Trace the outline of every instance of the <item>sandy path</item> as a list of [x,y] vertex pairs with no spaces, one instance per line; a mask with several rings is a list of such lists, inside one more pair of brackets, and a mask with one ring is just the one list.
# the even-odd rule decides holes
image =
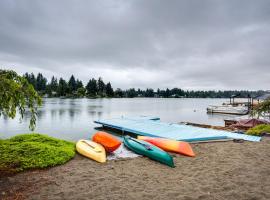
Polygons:
[[192,158],[186,157],[179,155],[173,155],[175,160],[176,168],[171,168],[150,160],[144,157],[114,161],[109,161],[105,164],[100,164],[78,155],[72,160],[65,165],[52,168],[47,170],[43,170],[21,173],[11,177],[0,178],[1,187],[0,192],[1,198],[6,198],[11,189],[18,199],[22,198],[33,199],[100,199],[131,199],[220,199],[270,199],[270,138],[264,138],[263,142],[257,143],[248,142],[240,143],[229,142],[198,144],[192,145],[198,157]]

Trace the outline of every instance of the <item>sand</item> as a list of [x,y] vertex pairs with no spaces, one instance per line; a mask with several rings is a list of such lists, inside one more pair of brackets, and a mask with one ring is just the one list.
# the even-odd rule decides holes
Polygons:
[[197,156],[194,158],[173,154],[176,166],[176,168],[171,168],[144,157],[116,160],[111,160],[104,164],[100,164],[78,155],[65,165],[59,166],[44,170],[35,170],[22,173],[9,177],[0,177],[0,199],[78,199],[93,199],[97,200],[102,199],[127,199],[131,200],[136,199],[214,199],[253,199],[270,199],[270,139],[265,137],[261,143],[252,142],[236,143],[231,141],[214,143],[191,144]]

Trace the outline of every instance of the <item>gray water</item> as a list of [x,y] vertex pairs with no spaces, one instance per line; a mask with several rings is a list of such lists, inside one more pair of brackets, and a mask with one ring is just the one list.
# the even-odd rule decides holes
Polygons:
[[[231,119],[236,117],[231,115],[209,114],[206,113],[206,107],[209,105],[219,105],[228,99],[189,99],[183,98],[177,99],[147,98],[97,99],[71,99],[49,98],[44,100],[43,106],[39,109],[38,113],[37,126],[35,132],[46,134],[55,137],[68,140],[75,141],[82,138],[88,138],[96,131],[94,128],[99,126],[92,122],[99,119],[126,116],[138,116],[142,115],[151,116],[157,116],[161,118],[161,121],[168,122],[191,122],[215,125],[224,125],[224,119]],[[0,138],[7,138],[18,134],[30,132],[28,128],[29,122],[29,115],[28,113],[20,123],[19,117],[12,120],[1,116],[0,121]]]

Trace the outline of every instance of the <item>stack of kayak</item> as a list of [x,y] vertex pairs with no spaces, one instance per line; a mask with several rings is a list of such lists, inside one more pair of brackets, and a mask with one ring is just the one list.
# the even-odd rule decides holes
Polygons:
[[110,134],[105,132],[98,132],[93,135],[92,140],[79,140],[76,144],[76,148],[79,153],[98,162],[102,163],[106,162],[106,152],[110,153],[114,151],[121,145],[121,141],[114,137]]
[[[136,139],[129,136],[124,136],[123,141],[124,144],[127,148],[136,153],[142,155],[166,165],[171,166],[169,167],[174,167],[173,157],[167,152],[179,153],[184,155],[194,157],[195,155],[189,143],[180,141],[173,140],[162,138],[157,138],[142,136],[140,136]],[[110,153],[114,151],[121,145],[121,141],[114,137],[108,133],[104,132],[98,132],[92,136],[92,140],[79,140],[76,145],[76,148],[79,153],[98,162],[102,163],[106,162],[106,152]]]

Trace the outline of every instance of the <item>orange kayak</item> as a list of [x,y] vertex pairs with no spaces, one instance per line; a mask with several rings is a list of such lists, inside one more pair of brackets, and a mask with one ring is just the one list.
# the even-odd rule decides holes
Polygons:
[[141,140],[146,141],[166,151],[182,154],[188,156],[194,157],[195,155],[189,143],[185,142],[168,139],[162,138],[158,138],[143,136],[138,136],[137,138]]
[[121,144],[121,141],[120,141],[116,138],[111,135],[111,134],[104,132],[98,131],[100,132],[95,133],[92,138],[93,141],[100,144],[104,147],[107,152],[112,152],[116,150]]

